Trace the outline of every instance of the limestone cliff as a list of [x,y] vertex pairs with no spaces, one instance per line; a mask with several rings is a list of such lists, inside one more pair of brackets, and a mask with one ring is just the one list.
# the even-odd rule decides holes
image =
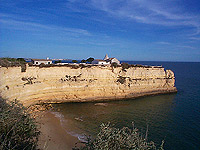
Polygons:
[[54,103],[67,102],[73,102],[94,101],[99,100],[114,99],[129,98],[153,94],[166,93],[170,92],[174,92],[177,90],[174,86],[175,81],[174,77],[174,73],[170,70],[165,70],[161,67],[133,67],[126,69],[122,69],[122,67],[113,68],[108,66],[94,66],[82,68],[73,68],[65,66],[61,67],[57,67],[41,68],[32,66],[34,67],[27,67],[26,72],[21,72],[21,67],[0,67],[0,95],[4,98],[11,100],[17,99],[21,101],[26,105],[28,105],[40,102],[50,102]]

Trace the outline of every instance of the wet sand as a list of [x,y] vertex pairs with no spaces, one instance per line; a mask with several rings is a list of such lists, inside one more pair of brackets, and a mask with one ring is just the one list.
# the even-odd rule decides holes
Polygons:
[[79,141],[77,137],[72,136],[65,131],[61,125],[60,121],[59,119],[55,117],[55,115],[50,112],[44,112],[46,113],[42,114],[42,117],[40,117],[36,120],[39,122],[39,126],[41,133],[39,138],[38,147],[39,149],[50,150],[71,150],[75,145],[75,143]]

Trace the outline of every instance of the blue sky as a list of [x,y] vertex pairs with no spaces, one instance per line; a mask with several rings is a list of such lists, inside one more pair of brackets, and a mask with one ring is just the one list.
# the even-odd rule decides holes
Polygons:
[[170,61],[200,61],[200,0],[0,0],[0,57],[17,57],[44,58],[48,57],[52,58],[85,59],[91,56],[95,58],[103,58],[106,53],[112,57],[116,57],[121,60]]

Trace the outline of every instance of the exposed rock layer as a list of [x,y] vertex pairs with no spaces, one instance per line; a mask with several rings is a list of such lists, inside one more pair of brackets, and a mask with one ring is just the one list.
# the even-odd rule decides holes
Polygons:
[[148,95],[155,94],[175,92],[177,91],[174,85],[175,81],[174,77],[174,73],[170,70],[164,70],[164,68],[148,67],[150,68],[140,67],[132,67],[123,71],[121,67],[116,68],[99,66],[95,66],[83,68],[73,69],[72,68],[63,66],[64,67],[51,67],[47,68],[31,67],[27,67],[26,72],[21,72],[21,67],[11,67],[7,68],[3,67],[0,68],[0,93],[2,97],[11,100],[18,99],[26,105],[34,104],[41,102],[58,103],[65,102],[75,102],[94,101],[110,99],[114,99],[129,98]]

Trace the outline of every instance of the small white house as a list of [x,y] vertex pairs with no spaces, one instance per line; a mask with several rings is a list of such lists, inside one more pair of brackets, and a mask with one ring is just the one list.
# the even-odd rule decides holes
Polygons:
[[119,66],[120,62],[117,58],[113,57],[115,58],[109,58],[107,54],[106,54],[103,60],[99,59],[96,59],[92,61],[92,64],[107,65],[114,63],[117,63]]
[[113,57],[115,58],[109,58],[107,54],[106,54],[104,58],[105,61],[110,62],[110,64],[115,63],[120,64],[120,62],[117,58]]
[[51,64],[52,64],[52,60],[48,59],[31,59],[31,62],[35,65],[46,64],[44,65]]
[[117,58],[113,57],[115,58],[109,58],[110,64],[115,63],[120,64],[120,62]]
[[92,64],[105,65],[111,64],[110,63],[110,62],[105,60],[97,59],[96,59],[92,61]]

